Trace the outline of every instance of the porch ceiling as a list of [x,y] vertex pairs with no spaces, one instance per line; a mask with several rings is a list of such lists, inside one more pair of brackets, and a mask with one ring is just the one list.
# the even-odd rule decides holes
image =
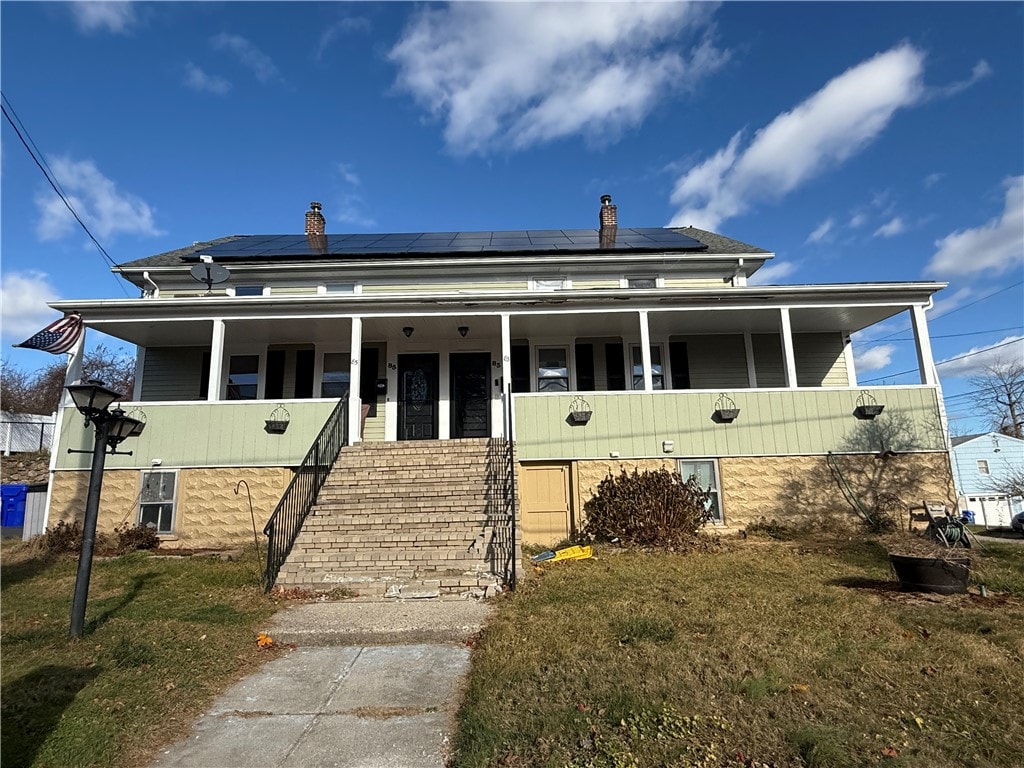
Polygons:
[[[247,342],[277,344],[300,343],[336,343],[340,340],[349,341],[350,320],[346,318],[264,318],[243,320],[227,320],[225,327],[225,342],[236,344]],[[213,332],[213,320],[98,320],[89,322],[90,327],[124,341],[146,347],[187,346],[210,346]]]
[[500,317],[495,315],[430,315],[391,317],[363,317],[363,340],[368,341],[382,341],[390,339],[400,339],[404,336],[403,328],[408,327],[413,328],[413,335],[409,338],[413,342],[425,339],[458,338],[458,327],[465,327],[469,329],[466,338],[499,338],[501,330]]

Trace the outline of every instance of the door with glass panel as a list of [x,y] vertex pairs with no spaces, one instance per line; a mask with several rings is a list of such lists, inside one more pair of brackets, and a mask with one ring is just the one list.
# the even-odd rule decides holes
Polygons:
[[431,354],[404,354],[398,356],[398,440],[426,440],[438,438],[439,354]]

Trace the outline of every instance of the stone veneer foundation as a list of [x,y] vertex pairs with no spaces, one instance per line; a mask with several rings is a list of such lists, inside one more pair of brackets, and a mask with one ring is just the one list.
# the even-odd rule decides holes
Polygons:
[[[253,523],[245,487],[236,495],[234,490],[238,481],[245,480],[252,495],[252,507],[261,544],[266,543],[262,530],[291,479],[292,472],[285,467],[246,468],[195,468],[178,470],[173,536],[162,537],[161,549],[194,549],[244,545],[253,541]],[[138,521],[137,499],[141,486],[141,471],[112,469],[104,472],[97,529],[107,533],[123,523]],[[58,470],[53,473],[51,507],[48,524],[51,528],[59,521],[83,520],[90,472],[79,470]]]
[[[854,514],[828,470],[825,456],[755,457],[719,458],[720,491],[725,528],[740,528],[762,517],[786,523],[804,522],[820,518],[849,519]],[[838,456],[843,470],[858,497],[864,502],[871,503],[878,492],[891,494],[894,508],[907,520],[906,508],[925,499],[940,500],[954,510],[956,502],[948,453],[941,452],[901,454],[884,460],[872,454]],[[572,462],[573,502],[574,517],[579,524],[584,520],[583,506],[594,494],[599,483],[610,473],[641,471],[663,467],[674,472],[678,459],[582,460]]]

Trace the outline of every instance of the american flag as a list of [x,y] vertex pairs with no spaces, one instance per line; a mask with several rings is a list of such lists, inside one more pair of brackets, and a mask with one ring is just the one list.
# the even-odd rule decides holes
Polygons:
[[22,343],[13,346],[40,350],[54,354],[65,353],[73,347],[81,335],[83,328],[81,315],[74,313],[65,316],[55,321]]

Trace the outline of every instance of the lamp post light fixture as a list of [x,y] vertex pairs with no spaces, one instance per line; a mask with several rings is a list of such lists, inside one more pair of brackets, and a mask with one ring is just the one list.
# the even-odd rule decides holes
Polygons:
[[[76,407],[85,417],[85,425],[93,424],[95,435],[83,531],[82,545],[78,565],[71,616],[70,636],[77,639],[83,635],[86,608],[106,452],[109,446],[111,453],[119,453],[115,448],[124,440],[141,434],[145,426],[144,422],[126,415],[119,407],[110,412],[109,406],[121,398],[120,394],[106,387],[99,381],[91,380],[84,383],[69,385],[67,389]],[[91,452],[67,449],[71,452]]]

